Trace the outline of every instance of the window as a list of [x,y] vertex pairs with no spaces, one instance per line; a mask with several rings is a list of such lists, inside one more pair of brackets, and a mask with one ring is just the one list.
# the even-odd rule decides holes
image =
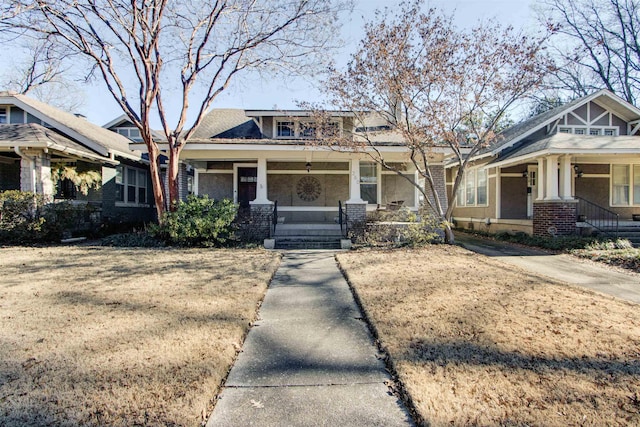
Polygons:
[[315,122],[307,120],[292,120],[276,121],[276,138],[314,138],[320,135],[325,137],[330,136],[338,136],[340,133],[340,121],[335,121],[329,122],[325,125],[320,126]]
[[457,192],[456,202],[458,206],[486,206],[488,202],[488,178],[486,169],[470,169],[465,172]]
[[630,199],[629,195],[630,183],[630,165],[612,165],[612,205],[629,205]]
[[0,124],[4,124],[8,123],[8,117],[7,108],[5,107],[0,107]]
[[59,181],[57,185],[57,189],[56,193],[54,197],[56,199],[76,199],[77,195],[77,190],[75,184],[70,179],[66,178]]
[[306,138],[311,138],[316,137],[317,133],[317,127],[315,123],[313,122],[302,122],[300,125],[301,129],[300,136]]
[[377,165],[373,162],[360,162],[360,186],[361,198],[371,204],[377,204]]
[[633,203],[636,205],[640,205],[640,165],[634,165],[633,168],[634,172],[633,177]]
[[558,126],[558,133],[574,134],[579,135],[602,136],[600,135],[611,136],[618,136],[618,128],[605,127],[599,126],[584,127],[566,126]]
[[143,141],[142,140],[139,129],[134,127],[122,127],[116,129],[117,133],[126,137],[133,141],[139,142]]
[[277,137],[294,137],[295,135],[294,121],[278,121],[277,124]]
[[130,204],[147,204],[147,172],[144,170],[128,167],[120,165],[116,167],[116,175],[115,179],[116,185],[116,201],[118,202]]

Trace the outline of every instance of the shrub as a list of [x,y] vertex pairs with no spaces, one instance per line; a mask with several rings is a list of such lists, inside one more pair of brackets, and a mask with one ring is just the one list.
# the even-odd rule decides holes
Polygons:
[[37,241],[41,239],[43,234],[43,225],[46,221],[42,216],[42,211],[44,204],[44,200],[42,196],[29,192],[23,192],[15,190],[0,192],[0,241],[8,243],[27,243]]
[[[442,241],[442,235],[441,228],[436,219],[432,216],[425,213],[419,216],[407,208],[401,208],[400,210],[394,211],[381,211],[368,215],[368,222],[364,225],[364,229],[357,232],[353,229],[356,241],[364,245],[377,247],[386,246],[396,247],[417,246],[422,246],[433,243],[438,243]],[[381,224],[378,222],[388,222]]]
[[233,222],[237,214],[237,205],[227,199],[216,201],[206,196],[199,196],[189,195],[186,201],[180,201],[175,211],[166,213],[163,218],[162,225],[149,227],[149,231],[152,236],[177,246],[219,246],[225,243],[233,237],[235,228]]
[[102,239],[101,244],[102,246],[125,247],[161,247],[166,246],[164,242],[156,238],[145,231],[136,232],[113,234]]

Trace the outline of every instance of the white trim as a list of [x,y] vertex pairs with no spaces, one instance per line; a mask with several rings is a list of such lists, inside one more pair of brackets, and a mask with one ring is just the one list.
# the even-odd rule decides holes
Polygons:
[[285,212],[307,212],[311,211],[320,212],[327,212],[338,211],[338,207],[328,206],[282,206],[278,205],[278,211]]
[[315,170],[313,168],[307,173],[306,169],[286,170],[269,170],[266,172],[270,175],[286,175],[303,174],[308,175],[306,174],[315,175],[313,174],[320,175],[348,175],[350,172],[347,170]]

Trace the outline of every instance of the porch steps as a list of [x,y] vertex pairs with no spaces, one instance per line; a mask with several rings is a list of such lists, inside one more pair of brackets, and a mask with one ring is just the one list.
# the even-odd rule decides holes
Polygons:
[[[623,239],[627,239],[636,247],[640,247],[640,221],[631,221],[621,220],[618,227],[618,238]],[[615,230],[609,227],[601,227],[602,231],[610,233],[612,236],[615,232]]]
[[295,223],[291,224],[281,224],[277,225],[274,236],[276,249],[340,249],[342,236],[339,225],[337,224],[300,224]]

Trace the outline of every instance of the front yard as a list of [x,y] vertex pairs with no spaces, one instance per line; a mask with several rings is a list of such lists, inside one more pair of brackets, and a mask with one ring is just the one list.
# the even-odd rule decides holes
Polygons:
[[49,248],[0,248],[0,416],[0,425],[101,425],[160,425],[198,426],[211,412],[215,396],[256,313],[257,306],[279,261],[277,254],[259,250],[122,249],[95,247],[53,247]]
[[491,259],[459,248],[442,245],[417,250],[376,251],[338,254],[338,259],[376,331],[381,344],[389,354],[396,372],[424,423],[433,426],[456,425],[567,426],[640,425],[640,318],[638,306],[531,275]]

